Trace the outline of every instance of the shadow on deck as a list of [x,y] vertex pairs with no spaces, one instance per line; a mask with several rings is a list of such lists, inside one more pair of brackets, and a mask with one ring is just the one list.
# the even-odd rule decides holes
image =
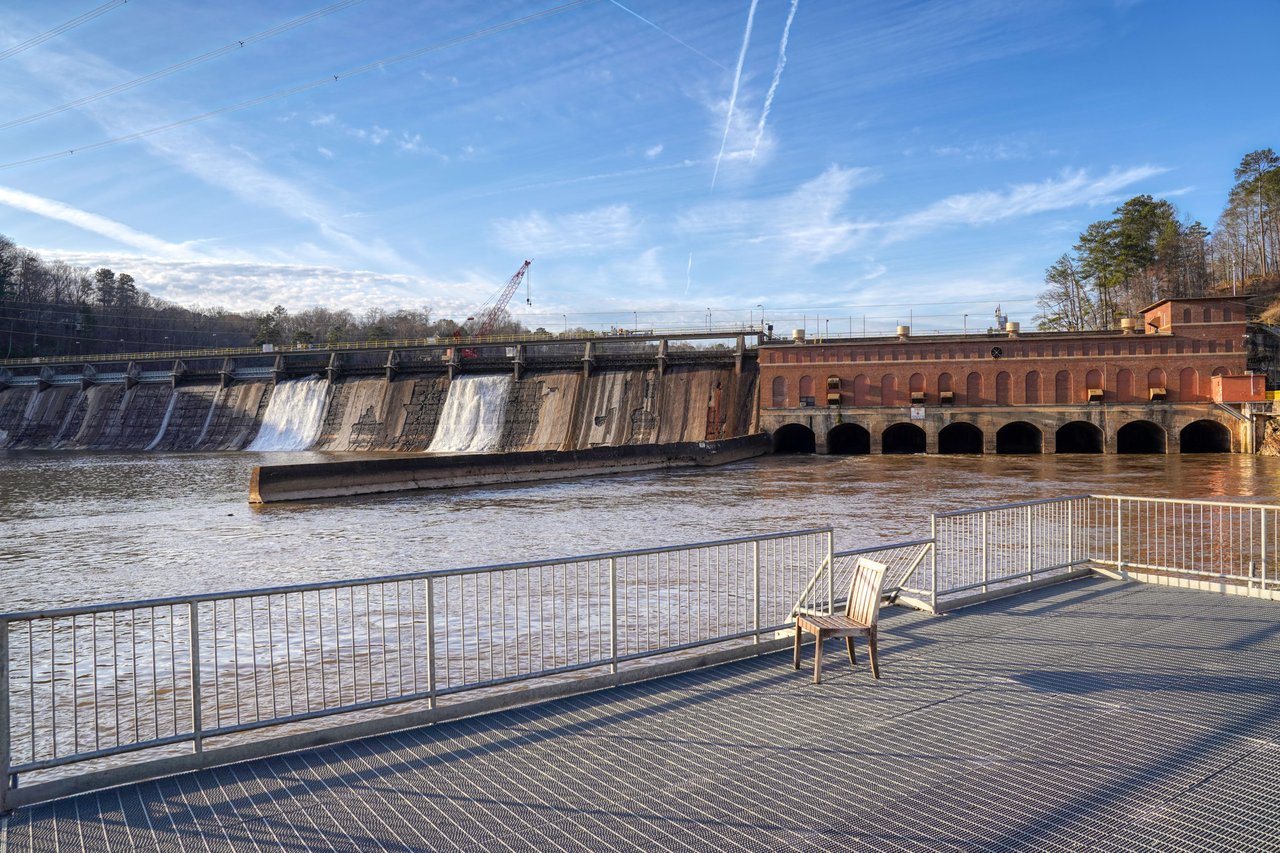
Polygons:
[[893,608],[882,616],[882,681],[833,652],[821,686],[793,668],[787,651],[671,677],[423,729],[144,783],[19,810],[3,829],[8,850],[286,849],[387,850],[606,849],[1054,849],[1135,850],[1276,848],[1280,843],[1280,676],[1275,665],[1280,646],[1274,602],[1091,578],[937,618]]

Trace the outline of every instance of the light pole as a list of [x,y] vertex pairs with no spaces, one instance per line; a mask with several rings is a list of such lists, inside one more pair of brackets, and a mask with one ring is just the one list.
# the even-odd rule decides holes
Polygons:
[[638,332],[638,312],[633,312],[633,331]]
[[562,318],[564,322],[563,334],[567,335],[567,314],[562,314]]
[[963,316],[963,334],[967,335],[967,319],[968,315],[966,312]]
[[708,307],[706,310],[707,313],[706,318],[706,323],[708,332],[712,331],[711,330],[711,308]]

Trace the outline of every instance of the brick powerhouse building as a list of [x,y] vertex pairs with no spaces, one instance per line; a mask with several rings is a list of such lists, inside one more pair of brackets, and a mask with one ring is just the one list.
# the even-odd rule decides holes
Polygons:
[[760,423],[773,434],[777,451],[842,453],[981,452],[987,453],[1251,451],[1252,435],[1248,419],[1213,403],[1211,376],[1244,374],[1246,362],[1246,312],[1243,298],[1165,299],[1144,310],[1142,319],[1121,330],[1077,333],[1017,333],[978,335],[848,339],[763,344],[760,349]]

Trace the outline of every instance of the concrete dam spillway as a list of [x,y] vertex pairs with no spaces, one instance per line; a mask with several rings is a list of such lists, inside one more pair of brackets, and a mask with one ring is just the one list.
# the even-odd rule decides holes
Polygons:
[[692,442],[740,437],[757,431],[756,371],[753,363],[739,371],[732,366],[677,365],[666,368],[527,371],[518,379],[507,373],[397,375],[393,377],[339,376],[331,380],[318,376],[270,380],[115,383],[0,387],[0,448],[137,451],[318,450],[458,453],[581,450],[597,447]]

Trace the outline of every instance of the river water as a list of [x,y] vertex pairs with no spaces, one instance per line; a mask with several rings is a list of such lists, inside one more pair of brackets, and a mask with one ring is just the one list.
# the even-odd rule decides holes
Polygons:
[[313,453],[135,454],[0,451],[0,612],[369,576],[695,542],[748,534],[830,525],[837,530],[836,547],[843,549],[928,535],[928,513],[1037,497],[1087,493],[1274,500],[1280,492],[1280,460],[1237,455],[1159,456],[949,456],[773,456],[717,469],[688,469],[494,488],[413,493],[258,507],[246,503],[253,465],[337,459],[342,455]]

